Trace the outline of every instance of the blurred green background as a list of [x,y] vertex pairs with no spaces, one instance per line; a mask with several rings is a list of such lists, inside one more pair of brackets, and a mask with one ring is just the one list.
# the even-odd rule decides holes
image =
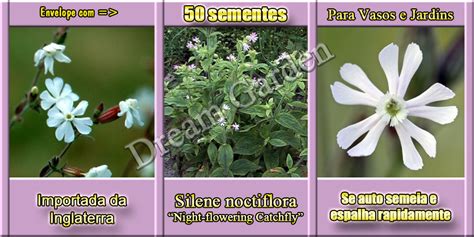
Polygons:
[[[318,149],[317,154],[318,176],[323,177],[464,177],[464,67],[463,28],[447,27],[342,27],[320,27],[317,33],[318,43],[324,43],[336,58],[318,67],[317,76],[317,123]],[[369,157],[349,157],[346,152],[336,144],[336,135],[339,130],[371,115],[375,110],[365,106],[353,106],[336,104],[331,94],[330,85],[337,81],[343,81],[339,73],[340,67],[345,63],[351,63],[359,65],[376,86],[384,92],[388,90],[386,78],[378,60],[378,55],[381,49],[393,42],[399,46],[399,68],[401,69],[403,58],[407,45],[412,42],[419,44],[423,54],[423,62],[408,87],[407,99],[415,97],[425,91],[428,87],[436,82],[444,84],[454,91],[456,95],[454,99],[432,104],[437,106],[456,105],[460,113],[452,124],[440,125],[428,120],[409,117],[411,121],[434,135],[437,141],[437,156],[433,159],[428,157],[423,149],[415,142],[418,151],[421,155],[424,163],[423,169],[418,171],[412,171],[404,166],[401,153],[401,147],[395,131],[388,128],[384,130],[375,152]]]
[[[55,76],[61,77],[72,86],[74,92],[80,96],[80,100],[86,100],[90,103],[85,115],[91,116],[95,108],[100,102],[104,103],[106,109],[118,104],[122,100],[133,97],[139,100],[144,111],[148,114],[143,127],[124,128],[124,117],[109,124],[95,125],[89,137],[79,137],[70,148],[65,157],[68,165],[87,171],[92,167],[107,164],[115,177],[126,176],[153,176],[153,169],[137,170],[129,150],[125,150],[124,146],[139,138],[143,138],[149,123],[153,126],[153,86],[154,32],[153,27],[70,27],[68,33],[65,53],[73,61],[69,64],[55,62],[54,66]],[[57,141],[54,134],[56,128],[49,128],[46,124],[47,115],[45,111],[38,112],[30,110],[24,114],[24,120],[13,127],[10,132],[10,177],[37,177],[40,171],[54,155],[58,155],[66,143]],[[30,88],[36,71],[33,60],[34,53],[45,44],[50,43],[57,28],[29,27],[10,27],[10,78],[9,113],[11,117],[16,106]],[[40,91],[45,90],[44,80],[54,76],[42,74],[38,84]]]

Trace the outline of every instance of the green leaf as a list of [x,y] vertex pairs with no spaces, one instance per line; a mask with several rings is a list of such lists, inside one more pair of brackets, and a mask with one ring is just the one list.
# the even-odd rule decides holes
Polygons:
[[210,134],[212,138],[213,139],[220,144],[226,144],[227,137],[226,135],[226,131],[224,127],[217,125],[210,130]]
[[266,110],[267,110],[266,106],[262,105],[254,105],[247,108],[241,109],[238,111],[246,114],[253,115],[260,117],[266,117]]
[[224,170],[224,169],[220,167],[216,169],[211,173],[210,177],[233,177],[233,173],[229,170],[227,174],[228,175],[225,175]]
[[293,159],[290,154],[287,154],[286,162],[288,169],[291,169],[293,166]]
[[253,155],[260,151],[261,147],[262,149],[262,142],[264,141],[257,136],[253,136],[251,137],[242,137],[239,139],[237,141],[234,148],[236,150],[234,151],[236,154],[245,155]]
[[247,159],[239,159],[232,163],[232,164],[230,168],[234,175],[244,176],[246,175],[250,172],[255,172],[259,167],[258,165],[254,163]]
[[232,163],[234,158],[233,156],[233,152],[232,147],[228,144],[223,144],[225,145],[221,145],[218,150],[218,162],[220,166],[224,169],[224,175],[226,175],[227,177],[229,169]]
[[299,134],[304,135],[308,134],[307,133],[306,129],[301,124],[299,120],[297,119],[292,115],[288,113],[283,112],[276,115],[275,121],[282,126],[293,130]]
[[288,145],[285,141],[278,139],[270,139],[269,142],[272,146],[279,147],[283,147]]
[[174,109],[172,107],[166,106],[164,109],[165,116],[170,116],[174,111]]
[[283,141],[295,148],[299,149],[301,147],[301,143],[299,138],[295,136],[295,133],[291,130],[286,129],[284,130],[280,130],[272,132],[271,131],[270,137],[273,139],[278,139]]
[[264,162],[267,170],[269,170],[273,168],[278,167],[279,163],[279,159],[277,155],[275,155],[273,151],[270,149],[266,149],[263,154],[264,158]]
[[201,112],[203,107],[200,103],[195,103],[189,107],[188,112],[190,116],[194,119],[195,118],[199,115],[200,115]]
[[218,155],[217,148],[215,144],[211,142],[208,146],[207,151],[208,156],[213,167],[215,165],[217,161]]
[[283,168],[279,167],[275,167],[275,168],[268,170],[261,176],[263,177],[288,177],[288,175]]
[[165,104],[170,105],[174,105],[178,107],[186,107],[187,105],[187,101],[182,97],[178,95],[179,96],[173,96],[165,97]]
[[184,144],[181,148],[181,152],[186,153],[193,153],[194,151],[194,145],[192,144]]

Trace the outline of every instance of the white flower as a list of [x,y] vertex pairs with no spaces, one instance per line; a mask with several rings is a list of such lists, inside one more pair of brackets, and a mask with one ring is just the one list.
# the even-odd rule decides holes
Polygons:
[[222,106],[223,110],[230,110],[230,108],[227,104],[223,104],[223,108]]
[[192,70],[196,68],[195,64],[192,64],[187,67],[191,70]]
[[243,51],[248,51],[250,49],[250,45],[246,43],[243,43],[242,47],[243,45]]
[[186,46],[188,49],[197,49],[197,46],[192,43],[194,42],[189,41]]
[[78,118],[78,116],[83,116],[88,106],[88,101],[82,101],[78,104],[76,108],[73,108],[73,101],[68,99],[64,99],[57,102],[56,106],[48,111],[48,115],[47,124],[50,127],[57,127],[55,134],[58,141],[64,140],[66,143],[70,143],[75,140],[75,136],[74,127],[80,134],[87,135],[92,131],[91,127],[93,123],[89,117],[82,118]]
[[87,178],[108,178],[112,177],[112,172],[109,170],[107,165],[102,165],[100,166],[91,168],[88,172],[83,175]]
[[235,123],[231,125],[232,129],[236,131],[239,131],[239,124]]
[[337,103],[348,105],[365,105],[373,107],[376,111],[373,115],[357,123],[340,130],[337,136],[337,142],[341,148],[347,149],[363,134],[368,133],[361,142],[348,150],[348,154],[353,157],[362,156],[368,156],[372,154],[385,127],[389,125],[395,128],[401,143],[403,159],[405,166],[412,170],[418,170],[422,168],[423,162],[420,155],[416,149],[412,139],[417,141],[430,157],[436,157],[436,141],[433,135],[412,123],[408,118],[410,116],[428,119],[441,124],[447,124],[453,122],[459,112],[455,106],[439,107],[428,106],[428,104],[453,98],[455,95],[450,89],[439,83],[433,85],[420,95],[410,100],[404,99],[409,83],[422,61],[422,53],[418,45],[414,43],[409,44],[406,50],[400,75],[398,71],[398,46],[392,43],[385,47],[379,54],[379,61],[385,73],[388,83],[388,92],[384,94],[371,82],[359,66],[352,64],[344,64],[340,70],[341,77],[347,82],[360,90],[355,90],[339,82],[335,82],[331,87],[332,94]]
[[255,32],[252,33],[246,37],[249,42],[254,43],[258,40],[258,34]]
[[195,37],[192,38],[192,42],[193,41],[196,43],[200,43],[200,39],[199,38],[195,36]]
[[222,117],[217,120],[219,121],[217,121],[220,126],[225,126],[226,124],[225,118]]
[[54,75],[54,59],[58,61],[59,62],[68,63],[72,62],[70,61],[72,60],[63,53],[66,47],[64,45],[60,45],[55,43],[50,43],[50,44],[43,47],[43,48],[36,51],[34,57],[35,66],[38,66],[40,63],[42,59],[44,63],[44,70],[46,75],[48,71],[53,75]]
[[138,101],[135,99],[128,99],[124,101],[121,101],[119,104],[120,112],[117,114],[120,118],[124,115],[126,115],[125,123],[125,127],[130,128],[131,128],[134,123],[136,123],[140,126],[143,126],[144,124],[142,120],[139,111],[140,107],[139,109]]
[[286,59],[288,59],[290,58],[290,55],[286,52],[282,52],[284,53],[281,53],[279,57],[274,61],[278,64],[283,60]]
[[68,99],[72,101],[76,101],[79,100],[79,96],[72,92],[72,88],[68,83],[64,84],[63,79],[58,77],[52,79],[46,78],[45,83],[47,90],[43,91],[40,95],[41,102],[41,106],[45,111],[55,106],[57,102],[63,99]]
[[232,54],[229,55],[225,58],[230,61],[235,61],[236,59],[236,57]]

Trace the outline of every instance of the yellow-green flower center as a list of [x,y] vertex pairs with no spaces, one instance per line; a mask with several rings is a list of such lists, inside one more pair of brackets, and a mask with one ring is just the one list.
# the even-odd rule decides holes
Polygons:
[[396,116],[400,111],[402,108],[402,107],[399,103],[399,102],[392,98],[386,103],[385,108],[386,112],[392,117]]
[[65,119],[68,121],[70,121],[74,119],[74,115],[70,113],[69,113],[65,115]]

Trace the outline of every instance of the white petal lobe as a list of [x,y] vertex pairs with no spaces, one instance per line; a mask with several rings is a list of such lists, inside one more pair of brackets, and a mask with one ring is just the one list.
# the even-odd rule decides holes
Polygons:
[[404,98],[406,92],[409,84],[412,78],[422,62],[423,56],[419,46],[415,43],[410,43],[407,48],[405,54],[402,68],[399,79],[398,86],[398,90],[397,94],[400,98]]
[[352,148],[348,151],[349,156],[355,157],[364,156],[368,156],[372,154],[374,152],[377,145],[380,137],[385,127],[389,122],[390,118],[388,116],[384,116],[380,118],[380,119],[369,131],[365,138],[358,144]]
[[343,149],[346,149],[354,143],[357,139],[368,131],[380,120],[380,115],[376,114],[373,114],[373,115],[357,123],[356,123],[344,128],[338,132],[337,137],[337,142],[339,146]]
[[372,97],[367,94],[353,89],[339,82],[335,82],[334,85],[331,85],[331,91],[334,98],[336,102],[341,104],[348,105],[365,105],[375,107],[377,106],[377,101]]
[[442,124],[442,125],[451,123],[454,121],[458,114],[458,110],[456,106],[437,107],[427,106],[418,106],[420,107],[409,108],[408,111],[409,111],[408,115],[411,116],[423,118],[428,119],[437,123]]
[[379,53],[379,61],[383,69],[387,79],[389,88],[389,92],[392,94],[396,94],[397,92],[398,81],[399,77],[398,66],[398,58],[399,50],[398,46],[392,43],[388,45]]
[[396,126],[395,128],[399,137],[401,143],[402,149],[402,153],[404,165],[408,168],[412,170],[420,170],[423,166],[423,162],[421,157],[416,149],[414,144],[410,136],[406,130],[401,126]]
[[340,73],[342,78],[349,83],[363,91],[371,96],[375,99],[377,99],[383,96],[383,94],[369,79],[362,69],[358,66],[354,64],[345,63],[342,67],[341,66]]
[[425,151],[430,157],[434,158],[436,155],[436,140],[434,136],[433,135],[417,126],[407,119],[401,123],[401,124],[406,132],[422,146]]
[[439,83],[435,83],[429,88],[421,94],[418,96],[414,98],[407,101],[406,104],[407,107],[413,107],[426,105],[434,102],[447,100],[452,98],[455,96],[454,92],[447,87]]

